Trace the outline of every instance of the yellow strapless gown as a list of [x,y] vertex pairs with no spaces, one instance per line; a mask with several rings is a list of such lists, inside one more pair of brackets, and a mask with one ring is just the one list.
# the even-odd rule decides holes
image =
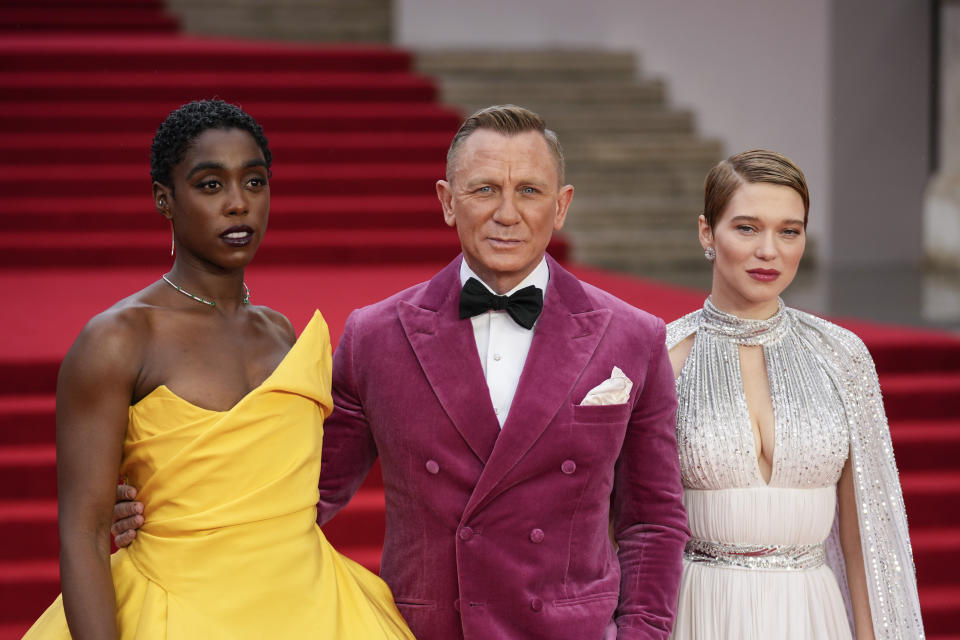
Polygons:
[[[330,392],[331,355],[327,326],[318,311],[276,370],[229,411],[217,412],[194,406],[161,385],[130,409],[121,472],[140,492],[147,520],[132,546],[114,553],[111,562],[117,600],[117,624],[122,639],[294,639],[307,638],[352,640],[413,638],[394,604],[389,588],[376,576],[335,551],[315,522],[323,420],[333,408]],[[28,639],[70,638],[60,596],[26,634]]]

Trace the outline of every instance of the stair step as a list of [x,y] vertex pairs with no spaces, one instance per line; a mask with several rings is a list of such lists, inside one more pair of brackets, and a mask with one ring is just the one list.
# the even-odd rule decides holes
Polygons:
[[575,131],[582,135],[597,132],[610,132],[618,135],[624,132],[646,132],[651,131],[662,132],[685,133],[693,132],[693,116],[688,112],[660,109],[656,110],[646,110],[629,113],[607,114],[597,118],[594,114],[571,113],[563,114],[555,114],[547,120],[549,127],[564,136],[569,132]]
[[47,8],[39,8],[5,7],[0,14],[0,32],[9,31],[21,33],[30,31],[51,32],[57,31],[118,32],[174,32],[179,26],[177,19],[162,12],[151,6],[142,9],[125,7],[79,7],[75,8],[61,7],[54,10]]
[[[710,168],[691,166],[692,163],[677,164],[664,163],[655,169],[646,170],[639,168],[617,167],[605,172],[604,167],[591,164],[577,167],[572,166],[567,172],[567,180],[576,186],[577,191],[587,197],[614,192],[627,196],[632,195],[663,195],[670,194],[680,199],[697,188],[702,188],[703,177]],[[688,232],[696,240],[696,234]]]
[[[941,372],[949,373],[956,370],[960,359],[960,342],[955,336],[921,331],[910,330],[906,331],[892,331],[885,335],[868,335],[865,340],[869,346],[877,371],[888,380],[887,385],[898,383],[896,378],[889,378],[888,374],[921,374],[926,377],[918,384],[925,385],[931,377],[939,377]],[[886,397],[887,389],[882,384],[882,390]]]
[[[444,132],[451,136],[460,125],[460,116],[447,108],[431,103],[374,104],[368,103],[338,103],[333,105],[281,102],[246,102],[243,108],[256,118],[267,132],[292,132],[304,130],[319,132],[377,131]],[[76,131],[153,132],[167,113],[181,104],[176,100],[165,108],[158,108],[159,102],[142,103],[126,102],[122,103],[86,102],[79,103],[25,102],[0,104],[0,132],[5,134],[30,132],[43,133]]]
[[564,82],[542,82],[532,83],[525,79],[511,79],[494,82],[484,82],[461,80],[452,75],[443,79],[441,97],[444,102],[478,108],[492,104],[519,104],[536,111],[546,117],[552,108],[598,107],[613,104],[631,104],[636,105],[663,104],[665,100],[665,85],[661,81],[589,82],[582,83]]
[[434,85],[429,79],[403,71],[373,72],[275,71],[251,83],[249,73],[232,71],[158,73],[156,69],[147,69],[120,73],[32,72],[0,72],[0,85],[5,88],[0,100],[4,103],[22,102],[73,101],[123,103],[147,90],[154,101],[182,103],[203,96],[217,96],[224,100],[243,103],[260,101],[267,94],[272,101],[309,102],[313,105],[340,102],[432,102],[436,96]]
[[5,542],[0,548],[0,563],[22,560],[57,559],[59,554],[59,539],[57,521],[57,500],[35,500],[0,501],[0,538]]
[[[334,132],[319,133],[304,131],[269,133],[269,143],[276,164],[347,163],[355,164],[412,163],[445,164],[446,152],[450,142],[450,135],[446,133],[387,131],[372,133],[359,132],[347,133]],[[149,151],[154,131],[144,131],[137,133],[106,133],[8,134],[0,137],[0,165],[34,164],[39,165],[64,164],[76,166],[77,157],[83,157],[86,162],[107,164],[132,163],[148,171]],[[157,114],[156,127],[162,120],[164,114]]]
[[460,81],[467,79],[479,80],[486,77],[492,80],[510,82],[511,76],[535,74],[538,82],[608,82],[612,80],[630,81],[635,79],[635,58],[633,53],[596,50],[482,50],[459,49],[455,50],[419,50],[416,55],[416,66],[421,72],[440,77],[454,77]]
[[920,586],[919,591],[919,597],[924,625],[924,630],[927,635],[928,640],[945,636],[949,638],[949,634],[956,634],[957,630],[956,618],[958,602],[960,604],[960,586],[954,585],[952,586]]
[[960,423],[954,418],[936,420],[896,420],[891,422],[890,429],[897,463],[899,471],[947,470],[956,468],[960,455]]
[[[0,360],[0,379],[4,380],[4,384],[0,390],[0,398],[9,399],[24,395],[47,395],[55,393],[57,376],[60,364],[59,358],[55,360],[44,360],[39,359],[26,361],[16,360]],[[36,439],[28,438],[29,442]]]
[[220,2],[192,2],[188,0],[170,0],[167,6],[181,16],[185,30],[195,33],[220,34],[242,37],[279,40],[302,39],[328,42],[332,41],[355,42],[373,41],[386,43],[391,41],[392,15],[390,0],[272,0],[268,3],[257,0],[231,0],[227,13]]
[[927,527],[936,528],[960,528],[960,471],[951,469],[943,471],[911,471],[900,473],[900,479],[909,523],[912,529]]
[[960,371],[943,371],[941,372],[889,373],[880,375],[880,385],[888,417],[891,421],[901,419],[936,419],[960,416]]
[[167,73],[197,70],[197,59],[203,59],[204,69],[232,71],[236,69],[238,59],[243,61],[243,69],[250,74],[261,73],[268,75],[279,68],[289,72],[323,70],[327,72],[373,70],[379,72],[410,70],[410,54],[397,49],[370,45],[328,47],[309,45],[174,35],[135,34],[127,35],[118,34],[105,38],[100,35],[60,34],[54,39],[47,36],[13,34],[0,39],[0,70],[73,72],[84,71],[100,73],[104,69],[117,72],[160,69]]
[[45,560],[28,560],[8,562],[0,562],[0,624],[24,623],[24,630],[31,625],[56,598],[60,592],[58,559],[47,559]]
[[0,395],[0,447],[10,445],[28,445],[53,442],[55,435],[55,395],[50,394]]
[[56,498],[56,452],[53,444],[32,444],[0,447],[0,500],[7,501],[17,499],[30,500]]
[[957,584],[960,573],[960,553],[956,553],[960,546],[960,527],[948,528],[933,528],[911,527],[911,540],[917,572],[918,580],[923,585],[946,585]]
[[[30,8],[44,8],[50,10],[60,10],[70,8],[131,8],[131,0],[5,0],[5,7]],[[166,3],[162,0],[136,0],[136,7],[142,10],[148,10],[163,11]]]

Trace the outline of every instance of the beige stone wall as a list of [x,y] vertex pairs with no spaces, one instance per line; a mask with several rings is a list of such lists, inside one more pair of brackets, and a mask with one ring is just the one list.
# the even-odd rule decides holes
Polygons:
[[928,187],[924,210],[924,243],[928,262],[937,268],[960,271],[960,0],[950,0],[942,3],[940,43],[939,116],[938,128],[939,168]]

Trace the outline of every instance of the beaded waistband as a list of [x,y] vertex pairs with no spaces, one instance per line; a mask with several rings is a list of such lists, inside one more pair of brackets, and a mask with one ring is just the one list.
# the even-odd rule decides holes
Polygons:
[[817,568],[826,563],[826,553],[824,544],[804,545],[770,545],[721,543],[695,539],[691,539],[686,545],[684,556],[687,561],[719,567],[735,567],[758,570],[805,570]]

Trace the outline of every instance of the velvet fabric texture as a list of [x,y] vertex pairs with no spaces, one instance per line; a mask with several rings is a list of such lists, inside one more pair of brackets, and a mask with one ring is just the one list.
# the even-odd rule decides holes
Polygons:
[[[574,277],[549,257],[550,278],[543,309],[510,412],[501,431],[489,397],[469,319],[458,318],[460,256],[432,279],[351,314],[334,357],[333,390],[335,410],[325,424],[318,519],[323,524],[348,502],[379,454],[386,496],[386,533],[381,574],[391,588],[398,606],[419,640],[667,638],[674,619],[684,545],[688,539],[675,436],[676,395],[663,322]],[[610,376],[615,365],[634,383],[627,403],[619,405],[579,406],[588,392]]]

